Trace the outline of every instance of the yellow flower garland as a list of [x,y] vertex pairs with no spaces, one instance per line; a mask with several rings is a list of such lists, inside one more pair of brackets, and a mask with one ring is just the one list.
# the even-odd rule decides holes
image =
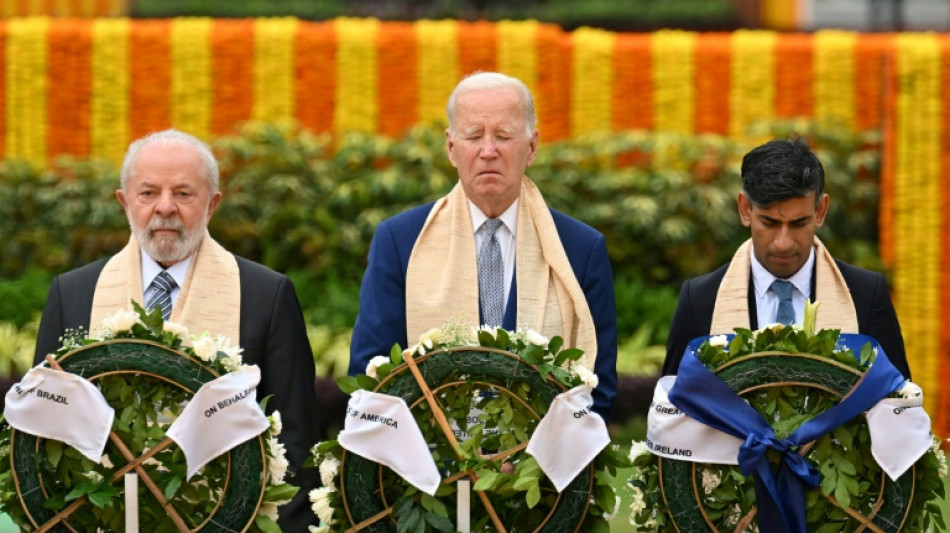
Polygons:
[[334,119],[334,129],[341,132],[350,131],[375,132],[377,127],[378,107],[378,86],[376,38],[381,23],[375,19],[340,18],[335,20],[337,39],[337,59],[336,96],[337,102]]
[[855,50],[858,36],[853,32],[828,30],[817,32],[814,37],[814,113],[818,123],[823,126],[841,126],[854,129],[856,123],[855,93],[857,80],[855,80],[856,64]]
[[6,157],[24,159],[38,166],[45,166],[47,162],[46,144],[47,128],[47,35],[50,19],[42,17],[9,20],[6,47]]
[[294,118],[294,42],[298,27],[298,20],[294,18],[263,18],[254,20],[253,115],[254,120],[271,121],[279,121]]
[[653,65],[654,109],[654,129],[662,131],[693,133],[695,120],[695,59],[694,55],[695,49],[696,34],[691,32],[675,31],[661,31],[653,34],[651,50]]
[[[895,115],[896,126],[895,143],[894,195],[895,303],[915,379],[924,390],[935,391],[940,389],[938,370],[944,349],[939,344],[941,310],[939,304],[941,185],[940,153],[942,126],[941,121],[941,57],[937,39],[934,35],[918,34],[902,34],[897,36],[896,66],[899,78]],[[938,394],[926,396],[925,406],[933,415]]]
[[774,119],[775,91],[775,47],[777,36],[772,32],[739,30],[733,34],[730,93],[730,121],[729,128],[730,136],[737,140],[749,139],[749,129],[753,124]]
[[93,24],[91,64],[92,86],[90,117],[90,148],[92,156],[104,158],[116,164],[121,163],[130,134],[129,129],[129,96],[130,78],[128,41],[131,22],[127,19],[95,19]]
[[533,20],[523,21],[512,21],[504,20],[496,23],[497,61],[497,67],[500,72],[520,79],[526,84],[533,94],[537,94],[538,66],[538,46],[537,39],[539,23]]
[[597,131],[610,131],[612,127],[612,109],[613,63],[612,58],[616,37],[615,33],[589,28],[580,28],[573,33],[571,84],[570,96],[571,132],[574,137]]
[[417,85],[418,89],[418,122],[423,123],[445,123],[445,104],[453,88],[465,73],[459,72],[459,45],[458,22],[451,20],[436,21],[428,20],[416,21],[416,38],[418,49]]
[[173,126],[200,138],[208,138],[210,134],[211,120],[212,95],[210,34],[213,20],[209,18],[179,18],[172,21],[170,33],[170,44],[172,61],[171,70],[171,114]]

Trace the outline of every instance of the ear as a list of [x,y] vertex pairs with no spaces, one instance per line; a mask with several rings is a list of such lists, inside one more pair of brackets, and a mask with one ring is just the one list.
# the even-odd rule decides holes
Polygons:
[[816,209],[815,222],[816,228],[820,228],[823,224],[827,213],[827,209],[830,201],[830,198],[828,194],[822,194],[822,196],[818,203]]
[[527,166],[531,166],[536,156],[539,143],[539,133],[536,128],[532,135],[529,145],[529,152],[527,160]]
[[446,150],[449,160],[453,167],[457,168],[458,166],[455,158],[454,151],[454,142],[452,133],[450,129],[446,129],[445,133],[446,143]]
[[207,216],[206,223],[209,222],[216,208],[219,204],[222,197],[222,193],[220,191],[216,191],[212,197],[209,203],[209,207]]
[[738,210],[741,222],[746,227],[750,227],[752,222],[752,205],[745,193],[740,191],[737,197]]
[[128,204],[125,195],[124,191],[121,189],[117,189],[115,193],[118,200],[123,207],[124,210],[128,211]]

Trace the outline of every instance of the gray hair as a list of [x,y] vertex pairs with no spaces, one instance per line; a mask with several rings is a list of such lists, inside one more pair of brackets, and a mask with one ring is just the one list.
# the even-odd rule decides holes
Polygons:
[[534,133],[537,121],[533,99],[529,89],[520,79],[496,72],[477,71],[465,77],[456,85],[447,102],[446,110],[449,132],[453,131],[454,126],[455,110],[456,101],[459,95],[474,90],[481,90],[503,88],[510,88],[516,90],[522,97],[526,122],[526,132],[529,136]]
[[213,194],[218,191],[219,173],[219,167],[211,149],[206,143],[191,135],[175,129],[169,129],[152,133],[131,143],[127,150],[121,167],[120,182],[122,190],[127,190],[127,185],[131,177],[132,168],[137,157],[142,148],[153,144],[176,145],[186,145],[195,149],[201,161],[204,176],[210,188],[210,193]]

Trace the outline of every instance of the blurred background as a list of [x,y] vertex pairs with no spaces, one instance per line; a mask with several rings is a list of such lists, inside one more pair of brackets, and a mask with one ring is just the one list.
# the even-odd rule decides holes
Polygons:
[[723,264],[748,234],[737,219],[738,160],[752,147],[771,137],[806,136],[825,165],[832,210],[820,236],[838,258],[888,274],[914,374],[924,389],[937,434],[950,433],[944,377],[948,375],[950,268],[943,236],[950,225],[943,208],[950,168],[950,53],[950,0],[431,0],[281,0],[6,0],[0,3],[0,279],[0,373],[3,391],[30,367],[38,318],[52,276],[118,251],[129,238],[124,214],[114,199],[119,163],[129,140],[172,125],[212,142],[221,162],[224,199],[211,224],[212,234],[228,249],[290,275],[295,280],[314,350],[326,437],[335,435],[346,399],[332,380],[344,374],[366,252],[376,224],[396,212],[443,195],[457,179],[443,152],[444,102],[458,78],[476,69],[500,70],[525,80],[537,99],[542,146],[530,173],[551,206],[587,222],[606,235],[614,270],[620,338],[620,388],[610,429],[618,443],[643,437],[644,417],[665,351],[665,339],[681,282]]

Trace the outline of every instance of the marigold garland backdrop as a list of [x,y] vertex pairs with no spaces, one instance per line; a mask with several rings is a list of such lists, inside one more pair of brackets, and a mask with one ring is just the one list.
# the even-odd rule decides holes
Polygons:
[[950,34],[869,34],[832,30],[808,34],[742,30],[731,33],[659,32],[636,34],[582,28],[572,32],[535,21],[465,22],[455,20],[399,22],[344,18],[316,23],[289,18],[238,19],[182,18],[160,20],[98,19],[56,19],[30,16],[0,22],[0,158],[25,159],[41,167],[60,154],[98,157],[118,162],[128,141],[145,133],[173,126],[206,138],[228,132],[241,120],[294,121],[315,132],[366,131],[398,136],[414,124],[441,121],[447,94],[462,75],[477,69],[500,70],[523,79],[535,94],[542,140],[565,139],[600,130],[649,129],[690,133],[720,133],[742,142],[760,141],[749,127],[762,120],[801,117],[857,130],[880,129],[885,137],[880,220],[881,255],[894,272],[892,284],[914,376],[929,394],[927,406],[941,435],[949,430],[950,390],[937,385],[950,377],[950,314],[943,311],[950,302],[950,249],[940,241],[950,223],[940,209],[950,194],[940,183],[950,171],[950,109]]

